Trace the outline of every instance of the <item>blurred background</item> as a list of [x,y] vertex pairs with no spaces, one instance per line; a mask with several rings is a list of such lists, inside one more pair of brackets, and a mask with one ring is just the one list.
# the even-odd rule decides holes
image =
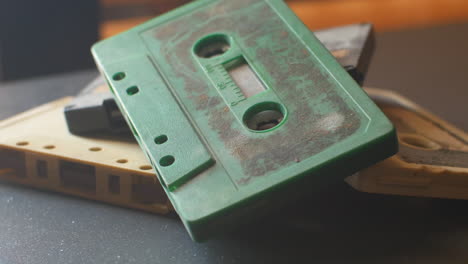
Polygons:
[[[468,1],[464,0],[286,0],[289,6],[310,29],[315,30],[340,25],[363,22],[372,22],[378,31],[389,31],[412,27],[423,27],[438,24],[451,23],[463,21],[468,21]],[[101,37],[107,37],[140,23],[141,23],[155,15],[166,11],[190,1],[186,0],[101,0],[103,20],[101,26]]]
[[[168,11],[188,2],[187,0],[42,0],[0,0],[0,80],[12,80],[95,67],[89,51],[90,46],[99,39],[106,38],[135,26],[157,15]],[[462,23],[468,20],[468,1],[464,0],[288,0],[288,4],[311,30],[316,30],[346,24],[364,22],[373,22],[377,32],[395,31],[413,28],[421,28],[444,24]]]

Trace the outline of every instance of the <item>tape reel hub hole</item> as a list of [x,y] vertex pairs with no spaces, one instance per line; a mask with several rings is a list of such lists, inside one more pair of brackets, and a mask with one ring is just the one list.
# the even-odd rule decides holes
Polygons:
[[273,102],[267,102],[263,103],[257,104],[248,109],[244,115],[244,122],[247,127],[252,130],[257,131],[268,131],[273,129],[277,127],[281,124],[284,119],[285,115],[285,110],[283,106],[277,103]]
[[221,55],[225,53],[229,50],[231,46],[229,40],[229,39],[226,35],[218,34],[210,35],[200,40],[195,46],[194,51],[196,55],[202,58],[210,58],[215,57]]

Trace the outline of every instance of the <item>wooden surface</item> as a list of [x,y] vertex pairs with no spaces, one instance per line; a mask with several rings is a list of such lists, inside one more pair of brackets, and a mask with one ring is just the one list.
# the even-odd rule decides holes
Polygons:
[[[462,22],[468,20],[468,1],[464,0],[308,0],[297,1],[289,0],[288,4],[304,23],[313,30],[340,25],[363,22],[370,22],[374,23],[377,31],[392,31],[407,28],[424,27],[432,25]],[[102,0],[103,10],[121,8],[123,13],[132,6],[138,6],[146,11],[141,16],[133,14],[133,17],[107,20],[102,23],[101,34],[103,38],[111,36],[135,26],[161,13],[187,2],[187,0],[170,1],[166,0]]]
[[468,1],[464,0],[345,0],[337,0],[335,1],[289,1],[288,4],[293,10],[304,22],[308,26],[312,29],[318,29],[338,25],[363,22],[373,22],[377,31],[385,31],[401,29],[411,27],[421,27],[430,25],[450,23],[464,21],[468,21]]

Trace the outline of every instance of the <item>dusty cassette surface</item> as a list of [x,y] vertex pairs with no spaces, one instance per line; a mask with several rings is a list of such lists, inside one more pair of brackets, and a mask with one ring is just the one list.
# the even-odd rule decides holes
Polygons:
[[62,193],[151,212],[155,213],[164,214],[172,210],[170,203],[156,178],[152,169],[135,140],[122,137],[108,136],[81,137],[70,134],[67,128],[63,113],[63,108],[72,98],[65,98],[41,106],[0,122],[0,180]]
[[396,137],[393,125],[389,121],[333,57],[281,0],[203,1],[193,2],[124,33],[98,43],[93,48],[93,54],[99,68],[105,76],[115,95],[116,101],[138,142],[151,161],[166,192],[193,239],[203,240],[257,216],[325,186],[389,156],[397,151]]
[[[105,79],[100,76],[91,83],[76,97],[65,107],[64,111],[68,127],[71,133],[79,135],[85,135],[92,132],[115,133],[126,133],[130,131],[115,103],[113,95],[109,92],[101,93],[94,93],[94,87],[101,85],[105,86]],[[364,81],[366,73],[374,51],[374,36],[372,24],[365,23],[361,23],[325,29],[313,33],[320,41],[332,54],[346,71],[352,76],[354,80],[360,84]]]
[[394,92],[376,89],[365,89],[368,93],[396,126],[400,145],[398,154],[358,173],[345,180],[356,189],[361,191],[375,193],[445,198],[460,199],[468,199],[468,134],[430,113],[416,104]]

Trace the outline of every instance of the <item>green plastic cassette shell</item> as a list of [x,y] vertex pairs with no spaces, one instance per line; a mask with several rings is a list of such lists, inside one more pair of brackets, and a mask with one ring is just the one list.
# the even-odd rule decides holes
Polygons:
[[326,186],[395,153],[397,149],[395,130],[389,121],[333,57],[281,0],[200,0],[191,3],[121,34],[98,43],[92,49],[98,67],[106,77],[120,107],[139,143],[151,161],[166,192],[193,239],[199,242],[272,209]]

